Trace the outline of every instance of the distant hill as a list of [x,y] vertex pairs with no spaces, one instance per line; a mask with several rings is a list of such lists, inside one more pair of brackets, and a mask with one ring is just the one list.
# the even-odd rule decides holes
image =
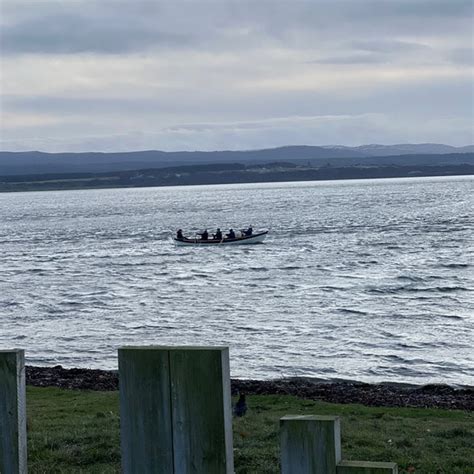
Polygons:
[[341,158],[325,159],[319,166],[310,160],[302,164],[289,161],[275,160],[271,162],[250,164],[236,163],[191,164],[187,165],[133,170],[112,171],[97,173],[88,172],[10,175],[0,176],[0,192],[51,190],[161,186],[271,182],[351,179],[469,175],[474,175],[474,153],[443,155],[411,155],[359,158]]
[[[79,153],[45,153],[37,151],[21,152],[0,152],[0,176],[13,175],[26,175],[48,173],[90,173],[111,172],[149,168],[162,168],[172,166],[194,165],[224,163],[240,163],[246,165],[281,161],[320,166],[327,164],[336,164],[340,166],[369,165],[378,164],[388,157],[392,157],[392,161],[383,163],[397,165],[409,159],[412,164],[454,164],[465,163],[464,158],[469,152],[474,152],[474,146],[459,147],[437,144],[403,144],[399,145],[367,145],[356,147],[334,146],[291,146],[268,149],[240,151],[188,152],[143,151],[116,153],[99,153],[95,152]],[[442,157],[449,154],[450,159]]]
[[387,145],[373,144],[354,147],[337,146],[327,146],[323,148],[335,150],[353,151],[358,152],[365,156],[386,156],[412,154],[441,154],[464,153],[470,153],[474,152],[474,145],[470,145],[462,147],[457,147],[441,144],[426,143],[424,144],[405,144]]

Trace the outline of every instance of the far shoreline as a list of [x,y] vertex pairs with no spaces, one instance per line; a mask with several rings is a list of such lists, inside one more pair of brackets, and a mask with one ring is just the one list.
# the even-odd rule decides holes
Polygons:
[[108,186],[68,188],[34,189],[28,189],[6,190],[0,188],[0,194],[36,193],[53,192],[84,191],[100,191],[126,189],[161,189],[181,187],[199,187],[214,186],[263,185],[317,183],[355,182],[376,181],[392,181],[405,180],[428,179],[459,178],[474,179],[474,173],[466,174],[427,175],[407,176],[368,177],[361,178],[359,177],[349,178],[319,179],[291,180],[259,181],[234,182],[218,183],[186,184],[174,184],[134,186]]
[[35,175],[29,182],[25,176],[18,176],[18,182],[15,176],[0,176],[0,193],[14,193],[60,191],[78,191],[128,189],[163,188],[198,186],[282,184],[286,183],[321,182],[331,182],[403,179],[438,178],[465,178],[474,177],[474,165],[453,165],[449,172],[446,167],[412,167],[335,168],[330,168],[331,177],[321,172],[322,168],[316,169],[301,169],[294,173],[290,171],[262,173],[248,173],[239,177],[232,173],[225,176],[208,173],[198,176],[192,174],[188,176],[182,175],[164,179],[158,178],[148,180],[145,176],[136,181],[133,175],[140,172],[159,171],[157,170],[139,170],[126,172],[130,175],[119,184],[120,179],[116,176],[106,176],[97,180],[98,175],[92,175],[86,178],[70,179],[65,174],[63,178],[49,179],[44,175]]
[[[474,411],[474,387],[468,386],[457,387],[439,384],[417,385],[390,382],[368,383],[346,380],[325,380],[301,377],[292,377],[267,380],[231,379],[231,389],[233,394],[242,393],[249,395],[286,395],[334,403],[346,404],[353,403],[369,406],[425,408],[455,409],[459,410]],[[76,368],[65,369],[61,365],[50,367],[28,366],[26,368],[26,384],[38,387],[55,387],[63,389],[100,391],[118,391],[119,381],[118,372],[111,370]]]

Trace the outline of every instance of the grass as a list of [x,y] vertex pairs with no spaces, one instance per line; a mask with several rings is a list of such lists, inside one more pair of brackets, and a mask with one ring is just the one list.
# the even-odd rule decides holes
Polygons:
[[[234,444],[235,472],[241,474],[263,474],[278,473],[279,443],[279,418],[287,414],[328,414],[342,416],[342,445],[343,459],[398,462],[400,473],[413,472],[427,474],[433,473],[470,474],[474,473],[474,414],[454,410],[394,408],[374,408],[357,405],[341,405],[301,399],[289,396],[247,396],[249,411],[246,417],[234,420]],[[53,388],[27,387],[29,473],[120,473],[119,413],[117,392],[72,391]]]

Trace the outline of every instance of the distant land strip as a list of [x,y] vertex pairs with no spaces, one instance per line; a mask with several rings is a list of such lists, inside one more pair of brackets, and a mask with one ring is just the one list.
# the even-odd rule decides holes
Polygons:
[[132,170],[111,171],[96,173],[86,172],[29,174],[0,176],[0,192],[14,192],[110,188],[226,184],[273,182],[387,178],[474,175],[474,153],[455,154],[456,160],[450,165],[448,155],[443,155],[444,163],[427,164],[427,155],[422,155],[424,161],[417,163],[417,159],[405,160],[400,164],[374,164],[373,159],[369,164],[362,160],[355,164],[344,164],[334,160],[328,161],[322,165],[310,162],[300,163],[279,161],[268,163],[247,164],[237,163],[220,163],[178,166]]
[[119,152],[48,153],[35,151],[17,152],[0,151],[0,176],[13,175],[29,175],[51,173],[101,173],[132,170],[152,169],[185,166],[238,163],[248,165],[281,162],[322,167],[329,163],[334,167],[412,165],[450,165],[467,163],[474,152],[474,145],[456,147],[440,144],[403,144],[401,145],[371,145],[351,148],[342,146],[327,147],[298,145],[256,150],[225,151],[179,151],[167,152],[158,150]]

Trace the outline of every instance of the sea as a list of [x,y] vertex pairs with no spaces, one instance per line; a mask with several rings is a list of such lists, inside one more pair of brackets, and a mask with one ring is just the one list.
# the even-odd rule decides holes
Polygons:
[[[128,345],[224,345],[230,348],[231,375],[237,378],[315,377],[321,379],[428,384],[474,385],[473,331],[474,327],[474,176],[221,185],[11,193],[0,194],[0,349],[23,348],[29,365],[117,369],[117,348]],[[251,227],[270,229],[266,242],[255,246],[176,247],[170,238],[179,227],[188,235],[207,230]]]

